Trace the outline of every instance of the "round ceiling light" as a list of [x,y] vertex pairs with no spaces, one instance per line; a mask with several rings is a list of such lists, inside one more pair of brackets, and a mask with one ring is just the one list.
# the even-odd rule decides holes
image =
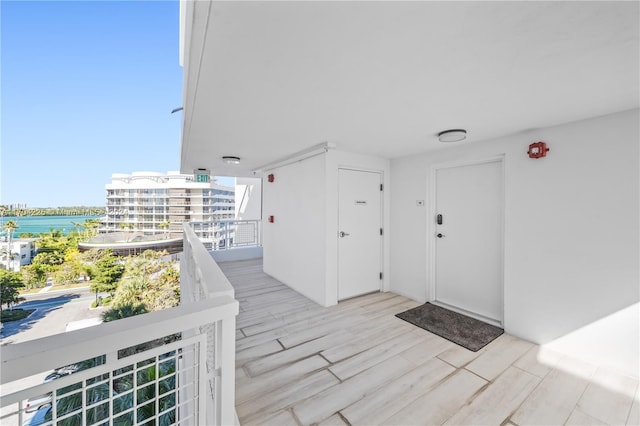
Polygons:
[[462,129],[452,129],[446,130],[438,133],[438,137],[439,141],[444,143],[453,142],[458,142],[466,139],[466,134],[467,134],[466,130]]
[[234,156],[223,156],[222,159],[224,163],[229,164],[233,164],[235,165],[240,164],[240,157]]

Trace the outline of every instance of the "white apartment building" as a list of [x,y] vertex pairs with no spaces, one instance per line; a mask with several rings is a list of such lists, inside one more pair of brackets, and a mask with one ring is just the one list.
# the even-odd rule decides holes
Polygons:
[[151,172],[134,172],[130,174],[113,174],[111,183],[105,185],[106,193],[106,215],[100,229],[100,233],[108,233],[126,231],[128,233],[169,239],[182,238],[182,225],[186,222],[194,222],[197,234],[205,244],[216,244],[218,239],[215,222],[235,219],[235,206],[234,202],[235,188],[219,185],[207,173],[197,174],[182,174],[174,170],[167,173]]
[[39,239],[35,238],[15,238],[9,241],[4,236],[0,243],[0,268],[7,269],[18,272],[22,266],[30,264],[33,258],[37,253],[35,242]]

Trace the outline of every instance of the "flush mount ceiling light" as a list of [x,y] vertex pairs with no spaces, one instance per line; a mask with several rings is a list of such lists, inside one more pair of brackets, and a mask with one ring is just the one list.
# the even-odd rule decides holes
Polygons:
[[233,164],[235,165],[240,164],[240,157],[234,156],[223,156],[222,159],[224,163],[229,164]]
[[467,134],[466,130],[462,129],[452,129],[446,130],[438,133],[438,137],[439,141],[444,143],[453,142],[458,142],[466,139],[466,134]]

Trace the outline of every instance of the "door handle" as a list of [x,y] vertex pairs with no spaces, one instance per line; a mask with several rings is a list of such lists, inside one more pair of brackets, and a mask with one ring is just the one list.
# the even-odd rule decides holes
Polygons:
[[339,237],[342,238],[346,237],[344,236],[348,236],[351,235],[343,231],[340,231],[339,233]]
[[438,233],[436,236],[439,238],[443,238],[445,236],[441,233]]

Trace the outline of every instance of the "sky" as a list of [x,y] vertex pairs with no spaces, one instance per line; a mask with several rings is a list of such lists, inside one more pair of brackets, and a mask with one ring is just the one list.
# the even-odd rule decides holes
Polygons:
[[179,1],[13,1],[2,0],[0,4],[1,142],[0,204],[26,203],[28,207],[82,206],[105,206],[105,187],[113,173],[179,170],[181,112],[171,114],[171,110],[182,105],[182,69],[179,64]]

